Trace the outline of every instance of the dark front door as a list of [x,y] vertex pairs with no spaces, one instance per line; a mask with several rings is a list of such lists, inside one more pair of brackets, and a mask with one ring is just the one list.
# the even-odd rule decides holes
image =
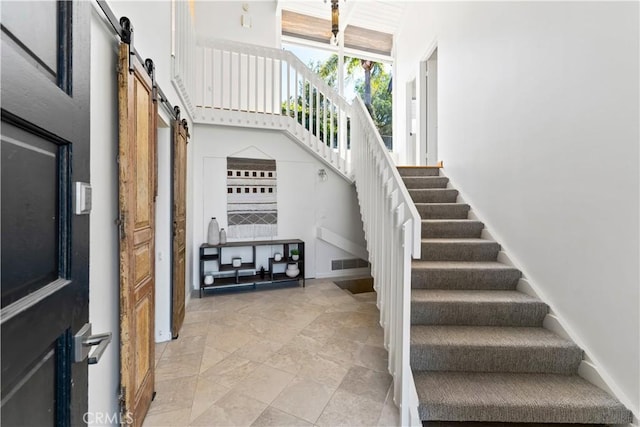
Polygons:
[[88,320],[89,214],[74,211],[83,207],[73,201],[76,194],[90,200],[90,191],[75,191],[83,183],[89,184],[89,101],[90,3],[81,1],[16,2],[2,0],[0,4],[1,64],[1,185],[1,424],[8,426],[62,426],[83,424],[83,416],[87,410],[87,360],[73,364],[71,338]]

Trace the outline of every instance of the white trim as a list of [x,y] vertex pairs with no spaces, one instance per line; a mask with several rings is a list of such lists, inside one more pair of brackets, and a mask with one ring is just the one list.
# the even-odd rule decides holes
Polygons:
[[416,80],[416,113],[416,149],[417,151],[415,160],[417,165],[427,165],[427,146],[428,112],[427,108],[428,100],[427,81],[428,83],[427,64],[427,59],[419,62],[418,75],[419,76]]
[[[281,39],[283,43],[305,47],[308,47],[327,51],[335,54],[339,54],[339,47],[331,44],[327,44],[311,40],[304,39],[283,35]],[[393,56],[373,53],[345,47],[343,50],[345,55],[362,59],[393,64],[394,60]]]
[[425,52],[420,59],[420,61],[426,61],[435,51],[438,47],[438,41],[437,37],[434,37],[434,38],[428,46],[428,47],[425,51]]
[[323,227],[317,227],[317,232],[316,234],[317,238],[362,259],[367,260],[369,255],[367,250],[363,247]]
[[351,174],[339,167],[339,163],[335,161],[335,158],[327,154],[327,157],[323,156],[323,151],[319,152],[307,144],[310,140],[309,135],[309,131],[305,129],[291,117],[273,114],[263,114],[248,112],[223,110],[208,108],[196,107],[196,113],[194,123],[218,126],[224,126],[250,128],[255,128],[270,131],[277,131],[281,132],[289,138],[321,161],[347,182],[351,184],[353,181]]
[[430,57],[424,62],[425,66],[425,78],[426,82],[425,89],[426,92],[424,102],[421,102],[425,109],[426,114],[424,114],[425,126],[424,132],[425,148],[425,164],[432,166],[437,164],[439,160],[438,155],[438,70],[437,45]]
[[175,1],[177,0],[171,0],[171,57],[175,59],[176,47],[176,8]]

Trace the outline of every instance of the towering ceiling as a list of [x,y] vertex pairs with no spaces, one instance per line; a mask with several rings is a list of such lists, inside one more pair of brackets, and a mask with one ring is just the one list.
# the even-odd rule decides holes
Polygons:
[[[384,55],[391,55],[393,46],[393,38],[400,25],[406,3],[401,1],[361,0],[341,0],[339,4],[340,16],[339,20],[340,30],[343,34],[345,47],[358,50]],[[331,29],[331,4],[322,0],[279,0],[278,4],[282,11],[282,35],[329,44],[332,36]]]

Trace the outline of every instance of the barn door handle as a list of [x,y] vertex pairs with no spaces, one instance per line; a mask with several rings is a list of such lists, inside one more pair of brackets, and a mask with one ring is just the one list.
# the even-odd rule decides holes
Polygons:
[[[97,364],[112,339],[112,332],[93,335],[91,335],[91,324],[87,322],[74,337],[73,342],[74,363],[81,362],[88,357],[88,364]],[[98,346],[90,356],[89,353],[92,346]]]

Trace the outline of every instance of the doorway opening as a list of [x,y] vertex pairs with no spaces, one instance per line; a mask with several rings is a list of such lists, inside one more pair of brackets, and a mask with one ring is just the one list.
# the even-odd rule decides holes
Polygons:
[[436,46],[430,54],[428,54],[427,59],[420,64],[420,70],[421,94],[420,99],[421,103],[420,126],[421,130],[420,135],[420,164],[433,166],[438,164],[438,91],[437,87],[438,71],[438,50]]
[[417,155],[417,128],[416,123],[417,119],[416,102],[416,78],[408,82],[406,88],[406,98],[407,102],[406,109],[407,112],[406,117],[407,122],[406,125],[407,133],[406,137],[407,143],[406,164],[411,165],[415,165],[419,164],[419,158]]

